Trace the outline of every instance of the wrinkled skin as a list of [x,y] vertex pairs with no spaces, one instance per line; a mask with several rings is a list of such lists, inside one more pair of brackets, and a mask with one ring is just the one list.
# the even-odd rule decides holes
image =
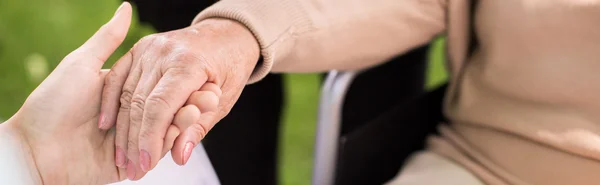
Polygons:
[[[218,121],[227,115],[239,97],[259,58],[259,47],[255,38],[244,26],[234,21],[222,19],[208,19],[183,29],[151,35],[142,39],[123,57],[115,64],[106,80],[102,101],[101,117],[98,124],[99,128],[108,129],[116,125],[116,151],[115,162],[119,168],[127,168],[127,175],[130,180],[139,180],[150,170],[156,166],[161,157],[161,152],[167,149],[172,149],[172,156],[176,163],[182,165],[186,163],[192,150]],[[174,143],[164,142],[164,138],[174,134],[177,138]]]

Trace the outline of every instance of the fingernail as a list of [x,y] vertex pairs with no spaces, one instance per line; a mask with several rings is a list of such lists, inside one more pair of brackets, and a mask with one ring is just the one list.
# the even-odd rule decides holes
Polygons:
[[98,128],[102,128],[103,124],[104,126],[105,117],[103,113],[101,111],[100,114],[98,122]]
[[141,149],[143,150],[140,150],[140,165],[143,172],[148,172],[150,169],[150,157],[149,153],[145,150]]
[[120,167],[121,168],[125,167],[125,154],[121,148],[119,147],[117,147],[115,155],[115,160],[116,166]]
[[127,176],[129,180],[133,180],[135,178],[136,174],[136,169],[132,161],[129,160],[127,166]]
[[121,3],[121,4],[115,12],[115,15],[117,15],[124,6],[126,2],[125,2]]
[[191,142],[187,142],[184,148],[183,157],[182,155],[183,159],[183,164],[186,164],[189,159],[190,156],[193,148],[194,146],[195,145]]

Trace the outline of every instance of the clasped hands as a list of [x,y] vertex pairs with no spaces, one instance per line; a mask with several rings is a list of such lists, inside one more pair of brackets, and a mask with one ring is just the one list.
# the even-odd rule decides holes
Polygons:
[[125,179],[138,180],[154,167],[163,156],[170,150],[176,164],[185,165],[193,149],[216,123],[229,112],[239,97],[259,58],[259,47],[253,35],[242,25],[234,21],[222,19],[208,19],[183,29],[151,35],[143,38],[109,70],[100,70],[104,63],[125,38],[130,24],[132,11],[129,3],[123,3],[112,19],[98,30],[93,36],[80,47],[68,55],[28,98],[19,111],[5,123],[0,131],[8,136],[13,135],[12,140],[22,146],[21,151],[25,153],[29,170],[36,176],[34,181],[46,184],[104,184],[120,181]]

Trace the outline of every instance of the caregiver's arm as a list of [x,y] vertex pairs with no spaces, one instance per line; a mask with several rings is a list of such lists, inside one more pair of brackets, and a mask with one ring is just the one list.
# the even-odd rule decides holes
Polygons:
[[35,164],[29,147],[23,139],[19,132],[18,133],[9,120],[7,122],[0,124],[0,165],[0,184],[10,184],[33,185],[41,185],[42,182]]
[[314,72],[335,69],[357,69],[375,65],[415,47],[428,42],[439,33],[443,31],[445,26],[446,0],[222,0],[199,14],[194,21],[196,23],[213,17],[233,19],[240,22],[250,29],[259,43],[263,60],[256,69],[249,82],[256,81],[265,76],[269,71],[280,72]]
[[[100,69],[105,62],[126,37],[130,24],[132,9],[128,3],[124,3],[117,11],[112,19],[105,24],[89,39],[82,45],[66,56],[43,82],[36,87],[19,109],[7,122],[0,124],[0,185],[7,185],[97,185],[117,182],[125,178],[125,171],[115,168],[114,157],[114,146],[115,130],[105,131],[98,129],[96,125],[98,118],[103,84],[108,71]],[[173,138],[165,142],[172,142]]]

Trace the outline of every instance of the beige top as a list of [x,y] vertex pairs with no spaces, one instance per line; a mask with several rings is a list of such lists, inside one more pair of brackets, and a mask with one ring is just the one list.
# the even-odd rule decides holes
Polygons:
[[314,72],[335,69],[358,69],[373,66],[415,47],[426,43],[436,36],[445,33],[448,37],[448,57],[451,74],[450,88],[445,104],[445,111],[453,124],[440,127],[442,135],[430,137],[429,149],[446,156],[466,167],[488,184],[502,184],[577,185],[600,184],[600,0],[479,0],[475,9],[475,32],[480,44],[470,56],[467,52],[470,35],[470,0],[222,0],[198,15],[195,22],[212,17],[230,18],[243,23],[254,33],[261,47],[263,59],[250,79],[257,82],[269,72]]

